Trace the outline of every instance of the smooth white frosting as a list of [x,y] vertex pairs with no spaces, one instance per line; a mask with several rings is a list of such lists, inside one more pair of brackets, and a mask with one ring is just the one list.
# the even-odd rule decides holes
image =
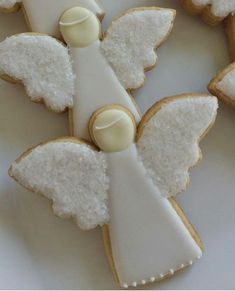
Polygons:
[[79,227],[85,230],[93,229],[98,225],[103,225],[109,221],[108,202],[108,196],[109,180],[107,176],[107,164],[105,155],[94,151],[86,145],[71,141],[69,139],[47,143],[37,147],[11,166],[10,174],[24,186],[34,192],[43,194],[49,199],[53,201],[53,209],[55,214],[61,217],[74,217]]
[[192,0],[195,5],[202,6],[211,5],[211,10],[212,12],[215,16],[223,18],[227,16],[231,13],[234,13],[235,11],[235,0]]
[[94,12],[95,14],[100,15],[104,13],[100,6],[99,6],[95,0],[23,0],[23,3],[32,31],[37,32],[48,34],[56,37],[60,37],[59,26],[59,19],[64,11],[75,6],[79,6],[84,7]]
[[109,227],[112,248],[115,265],[120,282],[123,287],[134,286],[148,282],[152,282],[160,279],[166,275],[180,269],[185,266],[189,265],[202,255],[202,251],[196,243],[176,212],[168,200],[162,197],[158,189],[147,176],[144,168],[138,157],[135,145],[134,145],[124,152],[107,154],[109,167],[108,174],[110,178],[109,207],[111,215]]
[[53,38],[45,35],[36,35],[21,34],[7,38],[5,41],[0,43],[0,73],[8,75],[20,81],[25,85],[27,93],[30,96],[31,100],[37,102],[42,100],[49,108],[57,112],[63,111],[67,108],[71,108],[73,106],[74,84],[74,76],[70,56],[67,48],[59,42]]
[[225,95],[233,100],[235,100],[235,69],[233,69],[223,76],[223,77],[217,84],[216,82],[216,87]]
[[126,89],[135,89],[143,85],[145,78],[145,69],[153,67],[156,63],[157,57],[155,50],[165,39],[171,31],[175,15],[175,11],[170,9],[145,8],[131,11],[113,22],[108,30],[101,47],[102,51],[114,70],[119,80]]
[[74,64],[74,70],[77,77],[75,84],[75,94],[73,112],[73,119],[74,135],[90,141],[90,135],[88,130],[88,126],[91,115],[98,109],[104,106],[115,104],[122,105],[131,111],[135,117],[138,123],[140,120],[140,116],[134,104],[129,95],[120,83],[112,69],[105,58],[100,51],[100,41],[98,40],[87,48],[71,48],[71,53]]
[[162,105],[157,112],[149,120],[145,120],[145,124],[143,132],[138,143],[138,149],[140,156],[149,175],[164,197],[171,197],[185,190],[189,180],[189,169],[193,167],[199,160],[201,156],[199,145],[199,140],[213,123],[216,117],[218,105],[217,98],[210,96],[196,96],[192,97],[185,95],[185,97],[175,99]]

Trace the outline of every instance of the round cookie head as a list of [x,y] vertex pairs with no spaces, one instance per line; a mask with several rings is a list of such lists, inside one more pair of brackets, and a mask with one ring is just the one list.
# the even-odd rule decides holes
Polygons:
[[102,151],[107,152],[118,152],[122,151],[126,149],[134,143],[136,135],[136,125],[135,120],[131,113],[125,108],[120,106],[106,106],[95,112],[91,118],[89,127],[91,136],[94,142]]
[[74,7],[64,12],[60,19],[60,30],[64,39],[69,46],[74,47],[87,47],[99,38],[100,32],[100,23],[98,19],[95,14],[91,11],[85,8],[79,7]]

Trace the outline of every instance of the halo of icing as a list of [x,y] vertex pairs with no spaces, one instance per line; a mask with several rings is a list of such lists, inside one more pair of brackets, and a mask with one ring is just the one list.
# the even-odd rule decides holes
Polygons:
[[97,144],[99,148],[105,152],[117,152],[122,151],[128,148],[134,142],[136,133],[136,127],[134,123],[130,113],[120,108],[108,108],[95,113],[91,121],[90,129],[93,140]]
[[60,19],[60,30],[64,39],[69,46],[74,47],[86,47],[88,46],[99,38],[100,30],[100,23],[98,19],[93,12],[85,8],[79,7],[74,7],[64,12],[64,13]]

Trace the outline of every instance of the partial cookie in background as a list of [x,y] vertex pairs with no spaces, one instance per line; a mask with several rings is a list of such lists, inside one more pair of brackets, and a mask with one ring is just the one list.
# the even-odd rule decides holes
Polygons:
[[22,8],[23,11],[30,30],[34,32],[44,33],[61,39],[61,35],[59,31],[59,27],[58,23],[61,15],[65,10],[75,6],[83,7],[88,9],[95,13],[101,20],[105,13],[99,2],[95,0],[0,0],[0,11],[8,13],[15,12]]
[[187,11],[193,15],[200,15],[205,22],[210,25],[214,26],[219,24],[224,23],[227,36],[228,40],[229,52],[232,60],[235,61],[235,15],[234,17],[235,9],[235,0],[181,0],[183,6]]
[[235,63],[233,63],[218,73],[213,79],[208,86],[209,91],[216,96],[230,105],[234,106],[235,108]]

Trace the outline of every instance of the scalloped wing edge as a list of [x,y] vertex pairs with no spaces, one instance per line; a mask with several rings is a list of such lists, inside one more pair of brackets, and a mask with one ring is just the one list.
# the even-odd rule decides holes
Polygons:
[[[13,179],[20,185],[24,188],[29,191],[40,195],[50,200],[51,200],[52,206],[53,214],[61,218],[73,218],[76,222],[79,227],[83,230],[89,230],[94,228],[98,226],[102,226],[108,223],[110,218],[109,213],[108,206],[103,204],[103,211],[102,216],[102,220],[99,216],[99,221],[96,223],[93,222],[92,226],[88,227],[84,222],[80,221],[78,216],[74,214],[61,212],[61,210],[58,211],[58,202],[50,197],[45,193],[41,191],[36,191],[33,186],[29,186],[29,181],[25,183],[22,181],[22,177],[18,176],[17,172],[21,162],[35,152],[33,151],[41,148],[41,149],[45,146],[52,144],[59,143],[72,143],[87,146],[87,148],[99,154],[99,149],[93,145],[81,139],[73,137],[63,137],[57,139],[42,143],[27,150],[18,158],[13,162],[8,171],[9,176]],[[106,177],[107,186],[108,187],[109,181],[108,177]],[[105,195],[109,193],[103,194]]]
[[[113,69],[118,78],[120,82],[126,90],[135,90],[143,86],[145,82],[146,77],[146,73],[151,70],[157,65],[158,59],[156,51],[167,39],[169,36],[173,28],[176,15],[176,10],[168,8],[150,7],[139,7],[137,8],[133,8],[126,11],[112,21],[109,27],[105,33],[104,34],[103,41],[101,47],[101,49],[107,60]],[[143,66],[143,71],[144,77],[143,81],[139,82],[138,81],[138,85],[130,86],[132,85],[126,85],[125,83],[120,76],[117,71],[117,68],[115,68],[115,65],[109,58],[105,48],[105,42],[112,31],[113,27],[115,24],[126,16],[128,16],[133,13],[138,12],[151,11],[155,11],[167,11],[172,13],[172,16],[171,21],[169,24],[168,30],[164,37],[161,40],[161,41],[155,44],[152,49],[154,50],[155,57],[155,61],[151,65],[145,66]]]
[[[189,185],[190,181],[190,177],[189,173],[190,169],[194,168],[201,160],[202,158],[202,153],[199,144],[201,140],[205,137],[213,126],[215,122],[217,114],[218,106],[218,102],[216,97],[210,95],[202,94],[194,94],[190,93],[188,94],[187,93],[183,94],[169,97],[166,97],[160,101],[156,103],[147,111],[143,117],[141,122],[138,127],[137,134],[137,147],[139,141],[143,135],[146,124],[165,106],[169,104],[178,100],[181,100],[191,98],[210,98],[214,101],[213,117],[208,127],[207,127],[202,135],[198,137],[197,145],[198,149],[198,158],[196,162],[192,165],[189,166],[187,170],[188,174],[188,178],[185,182],[185,184],[180,191],[178,191],[175,193],[168,193],[167,195],[163,195],[163,197],[170,198],[175,196],[185,191]],[[146,169],[147,175],[153,180],[151,176],[151,171],[150,169],[150,173],[146,167]],[[142,157],[140,157],[143,163],[144,163]],[[154,181],[153,181],[156,186],[158,187]]]

